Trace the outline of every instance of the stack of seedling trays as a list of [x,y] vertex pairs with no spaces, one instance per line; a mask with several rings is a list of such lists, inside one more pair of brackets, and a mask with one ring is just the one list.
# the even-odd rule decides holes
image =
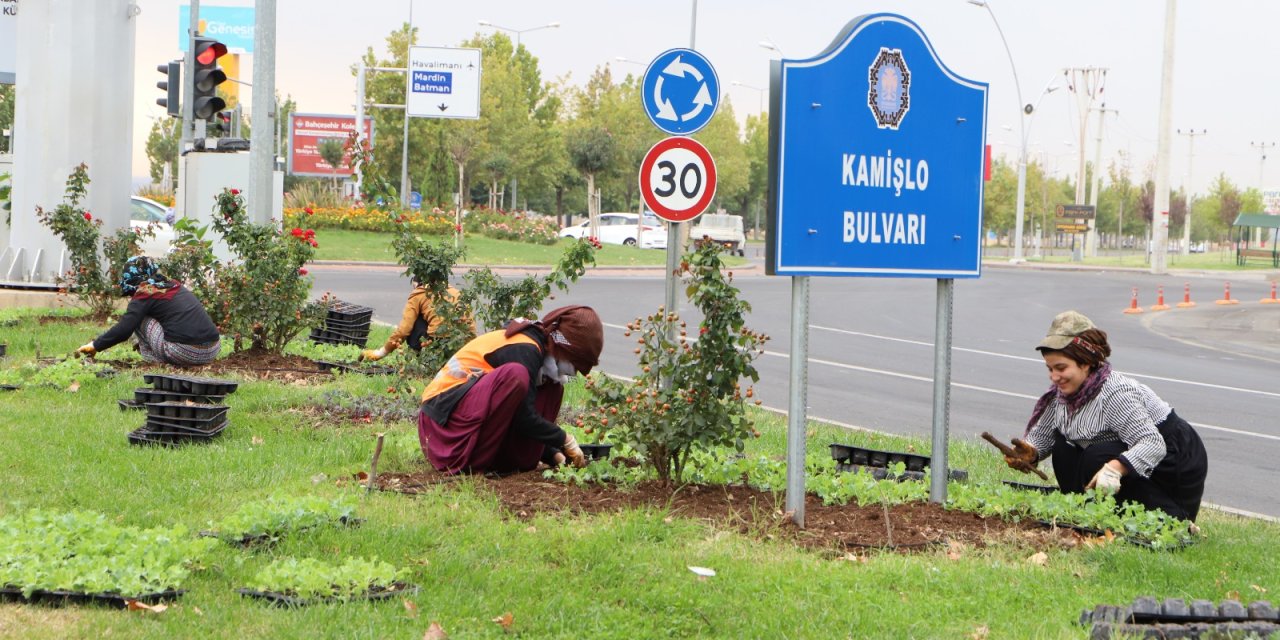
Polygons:
[[[905,470],[897,479],[902,480],[924,480],[924,470],[930,465],[931,457],[912,453],[884,451],[834,443],[830,445],[832,458],[837,462],[837,471],[848,472],[868,472],[878,479],[883,479],[889,476],[888,466],[898,463],[904,463]],[[949,478],[955,481],[964,481],[969,477],[966,470],[950,469]]]
[[317,343],[328,344],[349,344],[361,347],[366,346],[373,312],[372,308],[335,300],[329,306],[323,326],[311,330],[310,339]]
[[143,379],[154,388],[136,388],[134,403],[145,408],[148,417],[144,426],[127,435],[132,444],[159,444],[171,446],[192,442],[206,442],[219,436],[228,425],[228,408],[223,402],[226,396],[234,392],[238,386],[236,382],[216,379],[155,374],[147,374]]

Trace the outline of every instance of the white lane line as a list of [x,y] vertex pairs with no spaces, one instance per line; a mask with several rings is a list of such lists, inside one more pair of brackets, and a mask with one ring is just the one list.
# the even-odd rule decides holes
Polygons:
[[[1252,389],[1144,374],[1140,374],[1126,371],[1126,375],[1139,378],[1203,387],[1220,390],[1260,395],[1280,398],[1280,392],[1268,392],[1261,390]],[[897,342],[933,348],[932,342],[905,339],[840,329],[836,328],[811,325],[813,329],[848,335],[870,338],[886,341]],[[988,356],[1040,363],[1042,359],[1026,356],[1020,356],[975,349],[962,348],[953,346],[952,350]]]

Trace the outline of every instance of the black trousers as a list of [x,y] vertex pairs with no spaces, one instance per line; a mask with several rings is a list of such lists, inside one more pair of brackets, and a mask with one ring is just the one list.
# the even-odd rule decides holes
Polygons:
[[416,352],[420,351],[422,347],[422,340],[428,335],[428,322],[419,316],[415,321],[406,342],[407,346]]
[[[1122,478],[1119,492],[1115,496],[1117,500],[1137,502],[1149,509],[1158,509],[1180,519],[1194,521],[1198,514],[1208,468],[1207,453],[1200,438],[1191,425],[1171,411],[1165,421],[1156,426],[1166,443],[1167,453],[1147,479],[1131,472]],[[1122,442],[1097,442],[1083,449],[1070,442],[1059,433],[1055,437],[1052,459],[1053,468],[1061,490],[1068,493],[1082,493],[1085,487],[1104,464],[1119,457],[1130,447]]]

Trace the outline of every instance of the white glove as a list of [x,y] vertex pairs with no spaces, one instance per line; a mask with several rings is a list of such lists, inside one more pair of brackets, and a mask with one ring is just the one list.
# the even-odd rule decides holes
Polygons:
[[77,349],[77,355],[82,355],[92,357],[97,353],[92,341]]
[[377,361],[388,355],[384,347],[380,347],[375,350],[363,350],[357,360],[363,361],[364,360]]
[[1099,489],[1108,494],[1114,495],[1120,488],[1122,474],[1108,464],[1103,466],[1095,475],[1085,489],[1095,488]]
[[587,462],[584,454],[572,434],[566,434],[566,440],[561,448],[564,454],[573,465],[574,467],[581,468],[586,466]]

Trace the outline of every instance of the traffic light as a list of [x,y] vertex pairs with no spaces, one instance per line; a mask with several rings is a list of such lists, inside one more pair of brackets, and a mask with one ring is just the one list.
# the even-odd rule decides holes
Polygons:
[[210,130],[217,135],[213,137],[224,137],[232,135],[232,122],[233,112],[229,110],[215,113]]
[[168,115],[175,117],[181,117],[180,92],[181,62],[169,62],[157,65],[157,70],[166,76],[167,80],[157,82],[156,87],[166,92],[166,97],[155,99],[158,105],[166,108]]
[[226,81],[227,77],[224,71],[218,67],[217,60],[228,52],[224,44],[214,39],[202,36],[196,36],[194,44],[194,79],[195,89],[193,99],[193,112],[195,120],[207,120],[226,107],[225,101],[217,95],[217,86]]

